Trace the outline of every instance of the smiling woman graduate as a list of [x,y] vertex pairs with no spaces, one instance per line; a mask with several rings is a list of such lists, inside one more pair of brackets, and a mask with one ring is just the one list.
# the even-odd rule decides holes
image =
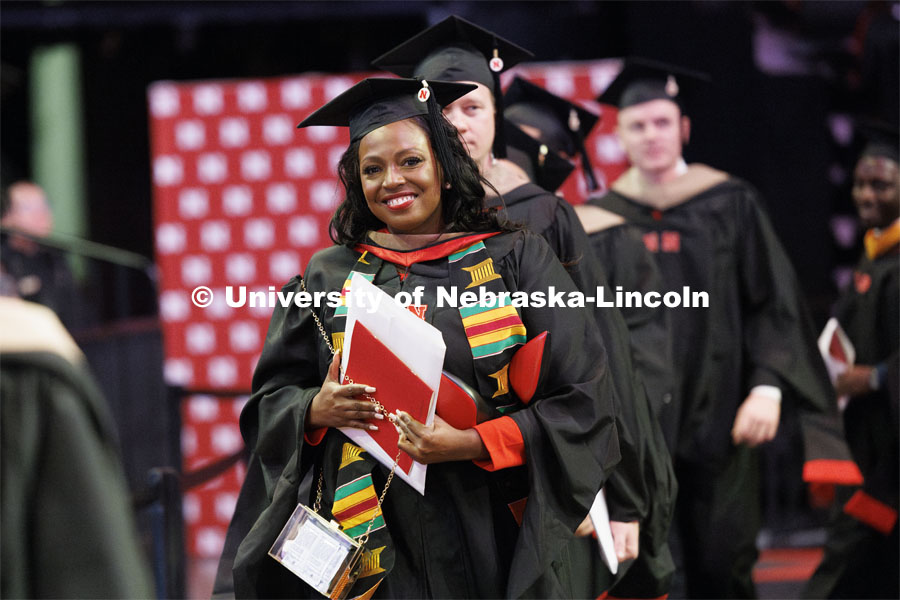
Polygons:
[[[531,56],[530,52],[501,36],[456,16],[451,16],[408,39],[373,61],[373,65],[400,75],[474,84],[477,88],[444,107],[443,113],[458,130],[481,174],[493,185],[486,188],[486,202],[543,237],[563,264],[579,290],[592,297],[600,287],[609,289],[607,274],[617,264],[621,273],[628,270],[633,259],[624,267],[621,254],[605,264],[596,260],[588,237],[572,206],[562,198],[531,182],[524,170],[510,160],[504,159],[508,143],[518,150],[520,135],[532,140],[504,118],[504,96],[500,87],[499,74]],[[676,487],[670,461],[656,424],[652,422],[646,394],[632,358],[628,326],[617,308],[595,306],[593,314],[607,357],[618,405],[617,420],[622,459],[605,489],[619,561],[640,557],[642,543],[647,550],[643,558],[654,557],[660,564],[653,577],[641,577],[647,585],[641,597],[658,597],[665,594],[673,567],[665,541]],[[585,597],[597,597],[613,583],[612,575],[591,552],[597,547],[592,538],[583,538],[567,551],[573,569],[578,568],[572,561],[584,559],[583,569],[597,576],[594,583],[578,592]],[[648,308],[630,322],[658,349],[668,348],[667,332],[656,325]],[[581,139],[597,119],[585,112],[576,112],[580,124],[575,135]],[[639,542],[639,528],[656,530],[655,543]],[[564,101],[566,121],[574,105]],[[666,362],[661,351],[655,351],[657,364]],[[591,533],[588,520],[580,533]],[[635,352],[635,359],[648,356]]]
[[[437,305],[438,286],[486,287],[490,291],[575,290],[573,283],[542,238],[499,225],[493,213],[483,210],[484,194],[479,172],[439,108],[469,91],[473,86],[409,79],[366,79],[305,119],[300,125],[350,126],[351,143],[338,168],[346,195],[332,219],[332,236],[337,245],[312,256],[302,280],[295,276],[284,290],[341,291],[352,272],[360,272],[389,295],[424,287],[424,319],[441,331],[447,348],[443,369],[470,387],[495,418],[454,427],[438,415],[430,428],[402,414],[396,424],[402,432],[399,448],[429,467],[423,496],[396,478],[376,512],[382,513],[366,545],[372,554],[350,597],[480,598],[571,595],[568,565],[556,561],[619,456],[606,362],[593,323],[584,309],[504,308],[504,319],[488,320],[490,349],[484,344],[484,328],[472,329],[457,307]],[[217,593],[232,587],[237,597],[318,597],[316,592],[266,554],[299,501],[311,507],[316,496],[318,473],[323,473],[321,514],[328,519],[334,514],[352,536],[336,501],[344,497],[348,482],[365,482],[358,493],[375,499],[384,487],[389,471],[362,451],[361,460],[341,461],[346,452],[356,453],[338,427],[394,427],[389,421],[376,419],[374,406],[365,398],[366,382],[342,386],[338,380],[339,350],[346,319],[339,308],[276,308],[253,380],[253,393],[241,416],[241,431],[252,455],[220,567]],[[546,343],[538,372],[547,373],[531,394],[519,394],[509,364],[524,343],[549,330],[563,332],[567,344]],[[494,276],[474,278],[472,266],[487,264]],[[553,581],[553,588],[533,589],[537,579]],[[231,582],[223,576],[233,564]]]

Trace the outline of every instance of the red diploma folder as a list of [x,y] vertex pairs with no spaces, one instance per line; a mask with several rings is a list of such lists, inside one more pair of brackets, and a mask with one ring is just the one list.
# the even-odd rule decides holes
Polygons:
[[[395,413],[398,409],[408,413],[419,422],[425,423],[432,394],[432,390],[358,320],[354,325],[347,366],[343,383],[348,384],[350,378],[355,383],[373,386],[377,390],[373,395],[390,413]],[[367,432],[392,459],[397,456],[399,435],[391,422],[387,419],[371,421],[379,427],[378,431]],[[407,453],[401,451],[398,465],[403,471],[408,473],[413,461]]]

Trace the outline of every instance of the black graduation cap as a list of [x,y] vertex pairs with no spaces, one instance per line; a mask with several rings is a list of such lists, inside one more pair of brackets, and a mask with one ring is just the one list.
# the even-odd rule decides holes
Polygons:
[[871,119],[862,119],[857,124],[857,130],[864,142],[860,157],[867,156],[885,157],[900,164],[900,132],[896,126],[882,121]]
[[535,84],[517,76],[504,94],[505,118],[517,125],[528,125],[540,131],[539,141],[555,152],[564,152],[570,156],[581,155],[583,169],[591,191],[598,188],[584,144],[584,140],[599,120],[599,116],[572,102],[554,94]]
[[[491,32],[457,16],[450,17],[423,31],[372,61],[374,66],[403,77],[419,76],[429,80],[433,79],[449,81],[473,81],[485,85],[493,92],[498,116],[503,113],[502,98],[499,76],[501,72],[533,56],[529,51]],[[505,144],[502,139],[503,129],[500,125],[500,120],[496,120],[494,154],[501,158],[505,156]]]
[[403,78],[368,78],[362,80],[309,115],[299,124],[298,128],[321,125],[338,126],[349,126],[351,142],[360,139],[368,133],[387,124],[414,116],[429,114],[429,104],[434,103],[445,106],[476,88],[471,84]]
[[640,58],[627,58],[621,71],[604,92],[596,99],[599,102],[616,106],[620,109],[658,99],[666,99],[675,102],[685,112],[685,98],[689,99],[695,93],[697,88],[711,81],[708,74],[652,60]]
[[522,168],[537,185],[552,193],[559,188],[575,168],[573,164],[561,156],[546,144],[532,137],[523,131],[514,123],[506,118],[505,123],[506,140],[509,146],[507,158]]

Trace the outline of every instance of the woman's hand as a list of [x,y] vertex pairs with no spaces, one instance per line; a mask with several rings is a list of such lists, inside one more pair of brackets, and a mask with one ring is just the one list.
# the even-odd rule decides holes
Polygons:
[[376,388],[360,384],[341,385],[339,381],[341,352],[337,352],[334,356],[325,380],[320,390],[313,399],[308,411],[305,428],[309,430],[325,427],[348,427],[373,431],[379,428],[368,421],[374,419],[383,419],[383,415],[377,412],[376,405],[364,397],[363,393],[374,394]]
[[408,413],[398,410],[395,422],[400,434],[398,447],[419,463],[426,464],[454,461],[488,459],[488,453],[477,431],[471,428],[464,430],[454,428],[436,414],[432,426],[428,427],[412,418]]

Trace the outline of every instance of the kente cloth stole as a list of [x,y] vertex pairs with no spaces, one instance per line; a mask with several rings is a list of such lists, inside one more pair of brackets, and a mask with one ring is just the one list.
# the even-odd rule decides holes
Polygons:
[[[501,276],[494,269],[494,264],[483,241],[478,241],[448,256],[450,283],[456,290],[458,295],[468,291],[479,295],[482,287],[487,298],[492,298],[496,301],[464,307],[460,301],[459,312],[473,358],[478,390],[482,397],[502,414],[515,411],[522,406],[509,386],[508,367],[516,348],[527,341],[527,331],[516,308],[512,306],[508,290]],[[345,299],[353,272],[359,273],[371,282],[386,261],[368,252],[364,252],[348,275],[343,286],[341,304],[334,313],[332,338],[336,349],[342,348],[347,310]]]
[[[380,491],[374,488],[372,473],[379,464],[365,450],[346,440],[342,448],[341,462],[338,470],[332,514],[346,534],[355,539],[366,533],[370,521],[375,518],[366,546],[367,550],[359,577],[350,592],[349,598],[356,600],[366,600],[372,596],[394,565],[394,546],[377,501]],[[342,351],[347,312],[346,295],[350,288],[350,280],[354,272],[358,272],[371,283],[381,265],[381,259],[370,261],[371,255],[364,251],[358,260],[353,271],[349,273],[342,287],[340,305],[336,307],[332,323],[332,344],[337,351]]]
[[521,408],[521,404],[512,392],[509,385],[508,371],[511,359],[517,348],[527,341],[527,331],[515,307],[511,305],[510,295],[502,278],[494,269],[494,264],[482,240],[448,256],[451,286],[455,286],[458,296],[465,292],[473,292],[480,297],[482,288],[488,301],[483,304],[477,303],[471,306],[463,306],[460,301],[459,311],[473,358],[479,393],[502,414]]
[[[509,363],[517,347],[527,341],[526,329],[515,307],[511,306],[508,291],[500,275],[495,272],[493,262],[483,242],[479,241],[447,257],[450,267],[450,284],[457,287],[457,292],[470,291],[478,293],[480,287],[493,294],[497,302],[458,308],[473,357],[479,393],[501,413],[514,411],[522,406],[510,390],[508,376]],[[349,442],[344,442],[332,512],[344,532],[353,538],[364,534],[370,521],[375,517],[367,546],[369,553],[359,578],[350,593],[353,600],[367,600],[394,565],[394,551],[391,538],[377,502],[378,494],[373,485],[372,472],[378,463],[361,448]],[[353,273],[358,273],[371,282],[386,261],[366,251],[360,257],[346,279],[342,288],[340,305],[335,309],[332,322],[332,342],[336,350],[342,350],[347,312],[346,295],[350,290],[350,283]]]
[[367,552],[364,556],[359,576],[350,592],[349,598],[364,600],[372,596],[382,580],[392,569],[395,559],[393,544],[378,503],[379,492],[375,489],[372,478],[372,470],[377,464],[364,449],[346,440],[342,447],[341,460],[338,470],[332,514],[346,535],[356,539],[366,533],[371,522],[372,526],[366,546]]
[[370,282],[373,282],[375,276],[381,267],[383,261],[364,250],[353,269],[348,274],[342,287],[340,304],[336,308],[333,316],[332,329],[332,343],[336,351],[343,351],[344,334],[346,325],[347,310],[346,296],[350,288],[351,277],[354,273],[358,273],[364,277]]

